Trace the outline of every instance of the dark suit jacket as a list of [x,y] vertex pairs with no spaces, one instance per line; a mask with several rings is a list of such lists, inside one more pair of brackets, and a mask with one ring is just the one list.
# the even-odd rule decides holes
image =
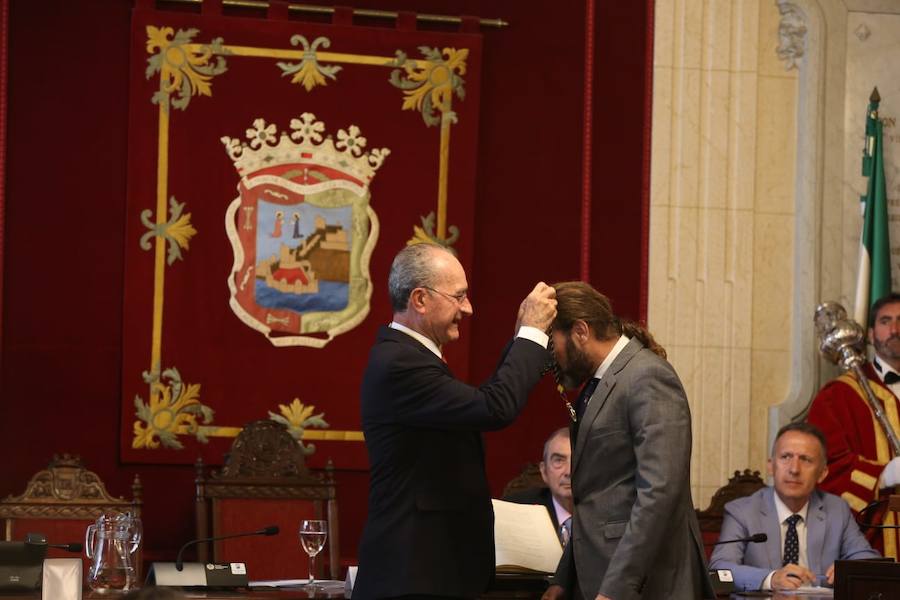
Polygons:
[[[769,573],[782,567],[782,552],[781,530],[772,487],[766,487],[750,496],[733,500],[725,505],[725,513],[719,540],[741,539],[759,533],[767,533],[767,541],[763,543],[733,543],[716,546],[711,559],[710,568],[732,570],[737,590],[757,590]],[[819,585],[824,584],[826,570],[837,560],[879,558],[880,554],[871,548],[853,518],[847,503],[839,497],[816,490],[810,498],[807,513],[807,557],[810,570],[820,577]]]
[[405,333],[382,326],[370,355],[361,390],[362,423],[370,462],[370,488],[367,520],[359,547],[359,570],[353,592],[354,600],[414,594],[465,597],[475,597],[486,589],[494,575],[493,512],[485,471],[481,431],[501,428],[511,423],[524,406],[531,388],[537,383],[548,358],[547,351],[528,339],[516,339],[509,345],[492,377],[478,388],[456,380],[445,364],[424,346]]
[[545,486],[540,488],[532,488],[504,497],[503,500],[516,503],[525,504],[537,504],[544,505],[548,512],[552,522],[555,531],[559,532],[559,525],[557,516],[550,489]]
[[576,584],[584,598],[593,599],[599,592],[616,600],[663,599],[693,600],[715,597],[706,572],[705,556],[690,491],[691,419],[685,392],[672,366],[632,338],[611,364],[596,389],[572,437],[572,477],[574,512],[573,536],[560,561],[555,580],[571,594]]

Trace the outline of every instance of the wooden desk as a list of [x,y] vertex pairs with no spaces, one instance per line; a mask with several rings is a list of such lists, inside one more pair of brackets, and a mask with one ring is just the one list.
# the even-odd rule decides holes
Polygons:
[[539,600],[549,585],[550,575],[528,574],[502,574],[498,573],[488,591],[479,597],[483,600]]
[[[188,599],[231,600],[240,598],[260,600],[308,600],[312,597],[304,588],[251,588],[249,589],[223,590],[181,590],[184,597]],[[332,586],[324,589],[320,588],[314,597],[321,600],[344,598],[343,587]],[[41,598],[40,590],[30,594],[0,594],[0,600],[33,600]],[[82,599],[91,600],[121,598],[122,594],[102,594],[86,591]]]
[[[539,600],[548,585],[549,575],[504,575],[497,576],[493,585],[481,598],[485,600]],[[311,595],[303,588],[263,588],[256,587],[247,589],[225,590],[181,590],[186,599],[230,600],[241,598],[264,600],[309,600]],[[331,600],[344,598],[344,582],[332,581],[322,581],[315,599]],[[15,594],[0,594],[0,600],[33,600],[40,597],[40,590],[30,594],[25,593]],[[83,600],[109,600],[113,598],[121,598],[121,595],[101,594],[84,591]]]
[[741,600],[749,598],[769,598],[773,600],[796,600],[800,599],[805,600],[834,600],[836,596],[828,595],[807,595],[785,594],[777,592],[767,592],[759,591],[757,592],[738,592],[734,593],[729,597],[733,600]]

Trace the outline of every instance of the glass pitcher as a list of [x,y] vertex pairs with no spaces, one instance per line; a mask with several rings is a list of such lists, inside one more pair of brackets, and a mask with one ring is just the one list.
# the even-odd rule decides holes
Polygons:
[[101,593],[116,591],[127,592],[137,585],[134,555],[140,544],[142,535],[140,519],[128,513],[108,512],[98,517],[95,523],[88,526],[85,537],[85,546],[87,557],[92,560],[88,575],[88,585],[93,591]]

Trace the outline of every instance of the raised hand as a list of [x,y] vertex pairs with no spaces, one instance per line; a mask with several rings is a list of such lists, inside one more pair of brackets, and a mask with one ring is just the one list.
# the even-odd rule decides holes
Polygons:
[[544,332],[549,328],[556,316],[557,310],[556,292],[554,288],[540,281],[520,304],[516,326],[516,331],[522,326],[532,326]]

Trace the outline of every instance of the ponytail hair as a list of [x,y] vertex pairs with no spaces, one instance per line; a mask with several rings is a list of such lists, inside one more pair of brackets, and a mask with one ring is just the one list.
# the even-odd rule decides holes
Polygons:
[[557,316],[553,324],[554,328],[566,332],[570,331],[575,321],[580,320],[588,324],[598,340],[605,341],[624,335],[630,338],[636,337],[643,345],[662,358],[666,359],[666,351],[643,326],[631,321],[624,321],[613,314],[609,299],[584,281],[570,281],[554,284],[557,296]]
[[623,334],[630,338],[637,338],[643,345],[663,359],[667,359],[667,354],[665,349],[659,344],[648,330],[636,322],[628,321],[623,321],[622,326]]

